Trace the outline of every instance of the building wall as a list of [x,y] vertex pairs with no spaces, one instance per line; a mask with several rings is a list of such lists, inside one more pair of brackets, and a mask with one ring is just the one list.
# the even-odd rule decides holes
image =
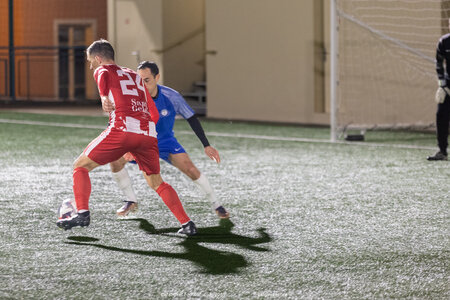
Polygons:
[[163,9],[161,0],[108,0],[109,21],[108,24],[108,35],[116,51],[116,62],[120,65],[135,69],[140,61],[145,60],[152,60],[161,65],[162,63],[162,56],[154,50],[163,48],[163,38],[162,23]]
[[[330,45],[329,0],[311,0],[245,0],[207,0],[206,5],[206,39],[208,95],[207,110],[209,117],[223,119],[247,120],[312,124],[329,124],[330,97],[329,86],[329,55],[323,55],[327,60],[322,65],[320,51],[329,53]],[[366,1],[340,0],[338,4],[340,10],[370,26],[370,30],[341,16],[338,19],[339,34],[338,111],[338,125],[385,125],[389,126],[428,125],[434,122],[435,106],[432,102],[436,86],[436,76],[433,62],[436,44],[440,36],[447,31],[447,20],[450,9],[449,1],[386,1],[382,2]],[[372,31],[379,31],[387,34],[390,38],[382,38]]]
[[8,26],[9,19],[8,16],[8,0],[0,0],[0,46],[8,46],[8,40],[9,42],[8,33],[9,35]]
[[0,96],[5,96],[8,91],[8,83],[6,73],[8,72],[7,67],[8,50],[4,48],[8,46],[9,41],[8,20],[8,0],[0,0],[0,59]]
[[[56,24],[84,21],[96,24],[91,40],[106,36],[116,48],[116,60],[120,65],[135,68],[140,60],[154,60],[160,65],[163,83],[182,91],[190,90],[194,81],[207,79],[207,112],[209,117],[222,119],[321,124],[329,124],[329,66],[320,59],[320,51],[329,51],[329,0],[324,0],[112,0],[14,0],[15,46],[41,46],[56,45]],[[339,100],[340,120],[345,123],[412,123],[420,118],[425,122],[433,120],[435,106],[429,104],[435,89],[434,67],[427,62],[418,66],[416,57],[405,52],[394,52],[394,47],[369,35],[363,28],[341,18],[339,24]],[[448,14],[448,1],[423,2],[385,2],[375,5],[379,11],[373,9],[373,2],[340,0],[341,9],[390,33],[410,46],[418,49],[428,56],[434,56],[435,45],[445,25],[441,24]],[[30,87],[44,97],[55,96],[57,60],[41,57],[33,57],[32,65],[23,62],[27,57],[22,53],[17,53],[18,91],[23,95]],[[0,46],[8,46],[8,0],[0,0]],[[5,79],[2,62],[7,56],[7,50],[0,50],[0,95],[5,93]],[[370,11],[374,15],[358,16],[363,11]],[[93,82],[87,79],[86,83],[93,89]],[[424,114],[424,107],[430,108]]]
[[[14,0],[14,43],[16,47],[46,47],[58,45],[58,35],[57,24],[92,24],[93,29],[89,35],[86,46],[99,37],[106,37],[106,21],[107,17],[106,0],[79,0],[75,1],[69,0]],[[58,94],[57,86],[58,82],[58,56],[56,50],[37,48],[35,49],[16,49],[16,93],[19,98],[26,97],[32,92],[33,97],[57,98]],[[0,46],[7,46],[9,42],[8,35],[8,18],[3,16],[8,16],[8,1],[0,0]],[[85,78],[91,95],[94,89],[91,78]],[[4,74],[0,71],[0,81],[5,82]],[[5,55],[1,55],[0,59],[7,57],[7,51]]]
[[88,0],[79,0],[75,1],[69,0],[42,0],[38,1],[30,0],[14,0],[15,10],[15,44],[18,46],[43,46],[54,45],[55,38],[54,35],[54,20],[78,20],[95,19],[97,24],[97,32],[99,37],[106,37],[106,21],[107,17],[106,10],[106,0],[98,0],[94,1]]
[[314,98],[314,47],[315,43],[314,24],[314,0],[306,0],[302,1],[292,0],[275,1],[271,0],[230,0],[226,1],[210,0],[206,2],[206,27],[207,73],[208,95],[207,108],[208,116],[212,118],[297,123],[328,123],[328,113],[316,113]]
[[187,1],[183,0],[166,0],[162,2],[164,15],[163,22],[163,47],[164,83],[169,86],[173,86],[182,91],[189,91],[192,87],[194,81],[205,80],[205,23],[204,0],[191,0]]
[[180,91],[187,91],[191,89],[193,81],[204,80],[205,69],[204,62],[204,0],[108,0],[108,8],[110,19],[108,26],[109,35],[118,53],[117,62],[122,65],[135,69],[139,60],[153,60],[159,65],[161,73],[161,82]]

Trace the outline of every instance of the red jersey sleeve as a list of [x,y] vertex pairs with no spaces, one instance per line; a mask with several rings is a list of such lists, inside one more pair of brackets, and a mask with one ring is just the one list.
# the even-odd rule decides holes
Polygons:
[[107,69],[100,67],[95,70],[94,75],[95,80],[97,84],[100,96],[108,96],[110,88],[109,89],[108,73]]
[[150,94],[145,86],[144,86],[147,103],[152,120],[155,124],[158,122],[159,118],[159,113],[153,100]]

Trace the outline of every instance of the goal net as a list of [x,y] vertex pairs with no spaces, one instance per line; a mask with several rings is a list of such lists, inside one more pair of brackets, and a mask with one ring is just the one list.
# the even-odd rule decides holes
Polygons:
[[337,95],[337,136],[351,129],[359,129],[363,130],[380,128],[385,129],[403,128],[422,129],[434,129],[436,106],[433,98],[437,88],[437,79],[435,69],[435,53],[437,43],[441,35],[449,32],[450,0],[336,0],[338,46]]

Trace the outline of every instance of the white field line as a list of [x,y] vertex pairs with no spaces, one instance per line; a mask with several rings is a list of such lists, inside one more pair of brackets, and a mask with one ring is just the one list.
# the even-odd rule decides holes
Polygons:
[[106,129],[107,125],[105,124],[104,126],[90,125],[77,124],[69,123],[64,123],[46,122],[36,121],[22,120],[4,119],[0,119],[0,123],[8,123],[12,124],[31,125],[46,126],[59,127],[76,128],[95,129]]
[[[304,142],[311,143],[339,144],[350,145],[355,145],[373,147],[401,148],[406,149],[436,150],[436,147],[418,146],[414,145],[396,144],[366,143],[368,142],[356,142],[340,141],[332,142],[329,140],[315,139],[307,138],[285,137],[268,136],[260,135],[238,134],[232,134],[212,132],[208,132],[208,136],[216,136],[253,139],[265,140],[280,141]],[[183,131],[177,131],[177,133],[190,134],[194,134],[193,132]]]
[[[393,148],[410,149],[431,150],[435,150],[437,147],[418,146],[414,145],[396,144],[366,143],[368,142],[354,142],[340,141],[332,142],[328,140],[305,138],[288,137],[270,136],[261,135],[241,134],[237,134],[213,132],[208,132],[208,136],[239,138],[263,140],[297,142],[312,143],[335,144],[354,145],[370,147],[378,147]],[[67,123],[42,122],[40,121],[16,120],[10,119],[0,119],[0,123],[4,123],[28,125],[48,126],[73,128],[96,129],[106,129],[106,123],[104,126]],[[195,135],[195,133],[191,131],[177,131],[177,134],[191,135]]]

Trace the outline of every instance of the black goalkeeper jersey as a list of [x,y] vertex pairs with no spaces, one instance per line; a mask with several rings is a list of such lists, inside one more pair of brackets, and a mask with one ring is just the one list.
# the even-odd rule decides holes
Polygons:
[[[450,77],[448,72],[450,71],[450,32],[449,34],[443,35],[440,39],[437,46],[436,55],[436,70],[439,80],[446,79],[448,86],[450,83]],[[444,59],[446,64],[444,69]]]

